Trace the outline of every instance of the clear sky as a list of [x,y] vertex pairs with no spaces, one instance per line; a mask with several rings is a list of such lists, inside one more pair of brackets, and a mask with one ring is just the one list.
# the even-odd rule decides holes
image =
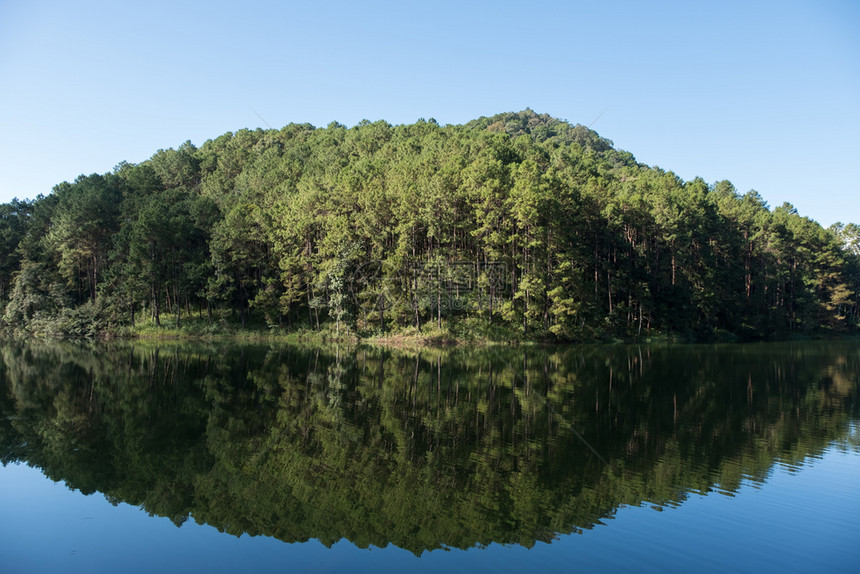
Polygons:
[[599,2],[411,1],[218,2],[141,2],[0,0],[0,201],[49,193],[54,185],[82,174],[109,172],[119,161],[140,162],[160,148],[176,147],[188,139],[198,145],[227,131],[308,122],[321,127],[335,120],[350,126],[363,119],[410,123],[422,117],[446,124],[527,108],[591,127],[642,162],[671,170],[684,179],[731,180],[741,192],[756,188],[773,207],[787,201],[825,226],[837,221],[860,221],[860,4],[857,0],[629,1]]

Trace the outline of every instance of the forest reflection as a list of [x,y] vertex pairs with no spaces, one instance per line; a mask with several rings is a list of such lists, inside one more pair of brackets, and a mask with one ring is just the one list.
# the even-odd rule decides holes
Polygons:
[[289,542],[317,539],[328,545],[345,538],[361,547],[394,545],[417,553],[444,547],[465,548],[495,543],[526,545],[591,527],[623,505],[678,506],[690,493],[733,492],[745,481],[765,481],[774,464],[799,465],[837,440],[855,449],[860,348],[856,343],[806,343],[721,346],[594,346],[503,348],[410,352],[371,348],[211,345],[21,343],[0,344],[0,461],[27,463],[87,494],[101,491],[110,501],[131,503],[180,524],[189,518],[232,534],[267,535]]

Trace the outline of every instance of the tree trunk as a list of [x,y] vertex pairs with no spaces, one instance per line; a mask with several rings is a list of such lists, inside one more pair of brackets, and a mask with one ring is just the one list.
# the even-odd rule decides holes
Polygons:
[[160,311],[159,307],[158,288],[154,283],[152,286],[152,295],[154,316],[156,325],[160,327],[161,326],[160,319]]

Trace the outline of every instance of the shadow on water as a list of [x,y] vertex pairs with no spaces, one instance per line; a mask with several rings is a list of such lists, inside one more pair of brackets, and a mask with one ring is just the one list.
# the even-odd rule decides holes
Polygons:
[[0,461],[24,462],[84,493],[102,492],[110,501],[131,503],[181,524],[190,517],[232,534],[266,535],[290,542],[317,539],[328,545],[345,538],[362,547],[395,545],[418,554],[435,548],[464,548],[499,543],[530,546],[601,523],[623,505],[677,506],[691,493],[734,493],[742,483],[765,481],[775,465],[799,466],[835,441],[857,450],[859,347],[856,343],[765,344],[740,346],[654,346],[534,348],[409,352],[366,348],[124,344],[93,347],[59,343],[0,344]]

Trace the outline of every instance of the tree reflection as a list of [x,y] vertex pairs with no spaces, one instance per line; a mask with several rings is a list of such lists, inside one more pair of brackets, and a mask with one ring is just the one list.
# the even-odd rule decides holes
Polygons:
[[102,492],[111,500],[128,502],[181,524],[189,517],[233,534],[267,535],[291,542],[317,538],[327,545],[345,537],[360,547],[393,544],[419,554],[428,549],[507,543],[527,546],[597,524],[621,505],[678,505],[690,492],[735,491],[744,480],[764,481],[776,462],[798,464],[838,439],[851,448],[851,421],[857,419],[856,395],[860,360],[857,344],[776,344],[747,346],[515,348],[412,353],[375,349],[129,344],[106,347],[11,343],[0,347],[0,456],[3,462],[23,461],[85,493]]

